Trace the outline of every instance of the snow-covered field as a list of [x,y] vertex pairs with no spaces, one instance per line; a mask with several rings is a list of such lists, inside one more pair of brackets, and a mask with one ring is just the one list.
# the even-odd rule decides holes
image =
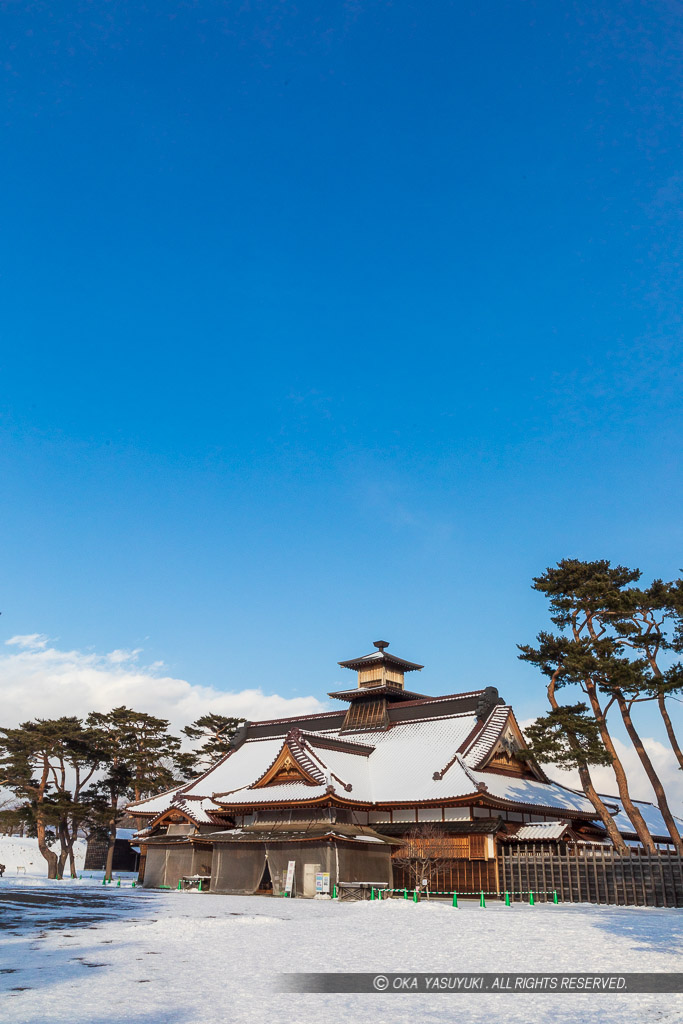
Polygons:
[[[19,873],[43,878],[47,872],[47,863],[39,851],[37,839],[5,836],[0,836],[0,864],[5,865],[5,875],[11,876]],[[81,870],[84,863],[87,844],[82,840],[77,840],[74,847],[74,853],[77,870]],[[59,844],[55,844],[52,848],[59,854]]]
[[459,910],[443,904],[393,901],[356,904],[132,889],[129,879],[116,889],[89,879],[54,883],[13,876],[0,881],[0,1019],[11,1024],[49,1024],[66,1021],[82,1024],[241,1024],[319,1024],[323,1021],[369,1024],[458,1021],[474,1024],[516,1022],[678,1022],[683,1021],[683,995],[571,994],[464,995],[447,993],[346,995],[288,994],[277,990],[279,972],[304,971],[680,971],[683,967],[683,911],[561,905],[513,906],[462,904]]

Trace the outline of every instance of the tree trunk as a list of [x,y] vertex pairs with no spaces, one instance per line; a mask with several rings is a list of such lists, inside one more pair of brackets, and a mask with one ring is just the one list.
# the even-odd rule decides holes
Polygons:
[[606,719],[598,700],[595,681],[589,679],[585,679],[586,690],[600,733],[604,746],[612,758],[612,766],[614,771],[620,798],[626,813],[633,825],[638,838],[645,849],[654,855],[657,851],[655,844],[640,811],[634,805],[630,795],[625,771],[617,753],[606,723]]
[[77,873],[75,863],[75,859],[73,849],[73,842],[69,848],[69,858],[70,878],[77,878]]
[[40,810],[36,815],[36,827],[39,851],[47,862],[48,866],[48,879],[53,880],[57,879],[58,861],[58,857],[47,845],[45,833],[45,823]]
[[77,878],[77,873],[75,863],[74,846],[78,836],[78,823],[72,824],[72,828],[67,831],[68,841],[68,852],[70,876],[72,878]]
[[661,715],[664,722],[667,734],[673,750],[678,761],[681,769],[683,769],[683,753],[677,740],[665,702],[665,694],[660,692],[657,697],[657,700]]
[[65,865],[68,857],[69,849],[69,837],[67,825],[65,821],[60,821],[58,828],[58,832],[60,844],[60,852],[58,858],[58,879],[63,879]]
[[[576,734],[567,729],[567,739],[577,761],[577,767],[582,787],[585,794],[594,807],[614,847],[621,855],[630,855],[630,851],[617,827],[611,814],[595,789],[588,765],[582,758],[581,746]],[[554,710],[558,710],[559,706],[555,694],[555,676],[548,687],[548,697],[550,705]]]
[[621,691],[617,691],[616,695],[619,708],[628,734],[645,770],[656,796],[658,806],[679,856],[683,856],[683,840],[678,830],[668,805],[664,789],[652,762],[633,723],[627,701]]
[[112,879],[113,862],[116,838],[117,806],[112,807],[112,816],[109,821],[109,836],[105,869],[105,879]]
[[[630,855],[630,851],[616,825],[612,816],[594,787],[588,765],[578,766],[579,775],[584,793],[593,805],[605,828],[609,838],[617,851],[623,855]],[[573,747],[571,734],[568,733],[569,742]]]

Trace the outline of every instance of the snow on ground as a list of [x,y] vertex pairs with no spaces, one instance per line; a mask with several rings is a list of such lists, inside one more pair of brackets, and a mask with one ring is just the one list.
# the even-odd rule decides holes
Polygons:
[[[12,875],[23,874],[23,871],[17,872],[17,868],[24,868],[26,875],[45,877],[47,870],[47,863],[39,851],[37,838],[23,838],[5,835],[0,837],[0,863],[5,865],[5,872],[7,876]],[[87,844],[84,840],[77,840],[74,847],[74,853],[77,870],[82,870],[84,862]],[[59,854],[59,842],[50,847]]]
[[276,990],[279,972],[304,971],[680,971],[683,967],[683,911],[583,905],[490,905],[485,909],[463,902],[458,910],[447,904],[402,901],[347,903],[132,889],[128,880],[119,888],[88,879],[28,886],[22,878],[0,880],[0,1019],[12,1024],[192,1024],[319,1024],[323,1021],[363,1024],[441,1024],[445,1022],[530,1024],[537,1021],[624,1024],[679,1024],[683,1019],[683,995],[571,994],[290,994]]

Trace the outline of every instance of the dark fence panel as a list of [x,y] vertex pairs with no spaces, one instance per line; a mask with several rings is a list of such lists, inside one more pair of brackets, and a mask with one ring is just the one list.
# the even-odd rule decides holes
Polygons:
[[636,848],[626,857],[607,847],[586,845],[540,844],[500,844],[498,859],[500,891],[509,892],[511,900],[528,900],[531,892],[538,901],[553,900],[555,892],[561,902],[588,902],[600,904],[670,907],[683,907],[683,858],[673,853],[661,852],[653,856]]
[[[138,870],[139,860],[139,854],[126,839],[116,839],[115,844],[112,870],[117,871],[133,872]],[[87,844],[84,870],[101,870],[105,868],[108,846],[108,839],[90,839]]]

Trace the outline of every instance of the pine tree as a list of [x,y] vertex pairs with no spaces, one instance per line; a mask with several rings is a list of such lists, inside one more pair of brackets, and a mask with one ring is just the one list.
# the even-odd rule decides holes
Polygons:
[[[63,717],[58,719],[40,719],[24,723],[13,729],[0,729],[0,784],[13,792],[20,802],[19,808],[12,812],[15,817],[26,821],[30,833],[35,832],[41,854],[47,862],[49,879],[62,879],[67,858],[75,875],[73,848],[81,821],[89,812],[84,790],[100,763],[81,721],[74,717]],[[56,854],[49,846],[54,836],[60,840],[60,853]]]
[[104,773],[98,781],[95,795],[100,822],[107,829],[108,841],[105,877],[111,877],[116,837],[116,825],[123,801],[133,798],[137,800],[171,786],[178,781],[177,760],[181,741],[168,733],[169,722],[122,706],[105,713],[92,712],[86,720],[95,737],[95,744],[102,758]]
[[634,617],[635,610],[642,606],[643,592],[632,586],[640,577],[640,571],[620,566],[613,567],[607,560],[584,562],[567,558],[534,580],[534,587],[549,598],[552,622],[563,632],[559,635],[540,634],[538,654],[545,650],[548,667],[558,671],[558,681],[577,684],[587,697],[603,743],[610,756],[622,803],[643,846],[653,853],[656,848],[642,815],[631,798],[625,771],[617,752],[608,723],[608,714],[612,708],[617,709],[654,790],[657,802],[674,845],[683,855],[683,843],[670,810],[663,786],[640,737],[632,716],[633,705],[654,698],[655,676],[640,639],[640,630]]
[[197,749],[184,755],[186,759],[185,765],[188,773],[199,774],[209,768],[229,751],[231,740],[240,726],[244,723],[244,719],[228,717],[213,713],[209,713],[200,717],[193,723],[182,730],[186,737],[195,742],[204,741]]
[[658,579],[647,589],[632,587],[622,592],[618,614],[612,613],[611,622],[621,649],[630,649],[641,656],[641,673],[635,684],[641,697],[654,699],[664,723],[668,739],[681,769],[683,769],[683,754],[668,711],[666,701],[683,692],[683,664],[679,661],[667,667],[661,665],[661,658],[669,652],[683,653],[683,580],[666,583]]
[[[597,724],[591,716],[585,703],[570,705],[559,705],[552,690],[551,695],[551,712],[538,718],[523,730],[528,744],[526,751],[519,751],[521,757],[531,757],[543,763],[553,764],[561,770],[577,770],[584,793],[593,805],[614,847],[622,854],[628,854],[629,850],[604,802],[596,791],[590,772],[590,765],[611,765],[612,761],[601,740]],[[551,679],[549,690],[554,687]]]

